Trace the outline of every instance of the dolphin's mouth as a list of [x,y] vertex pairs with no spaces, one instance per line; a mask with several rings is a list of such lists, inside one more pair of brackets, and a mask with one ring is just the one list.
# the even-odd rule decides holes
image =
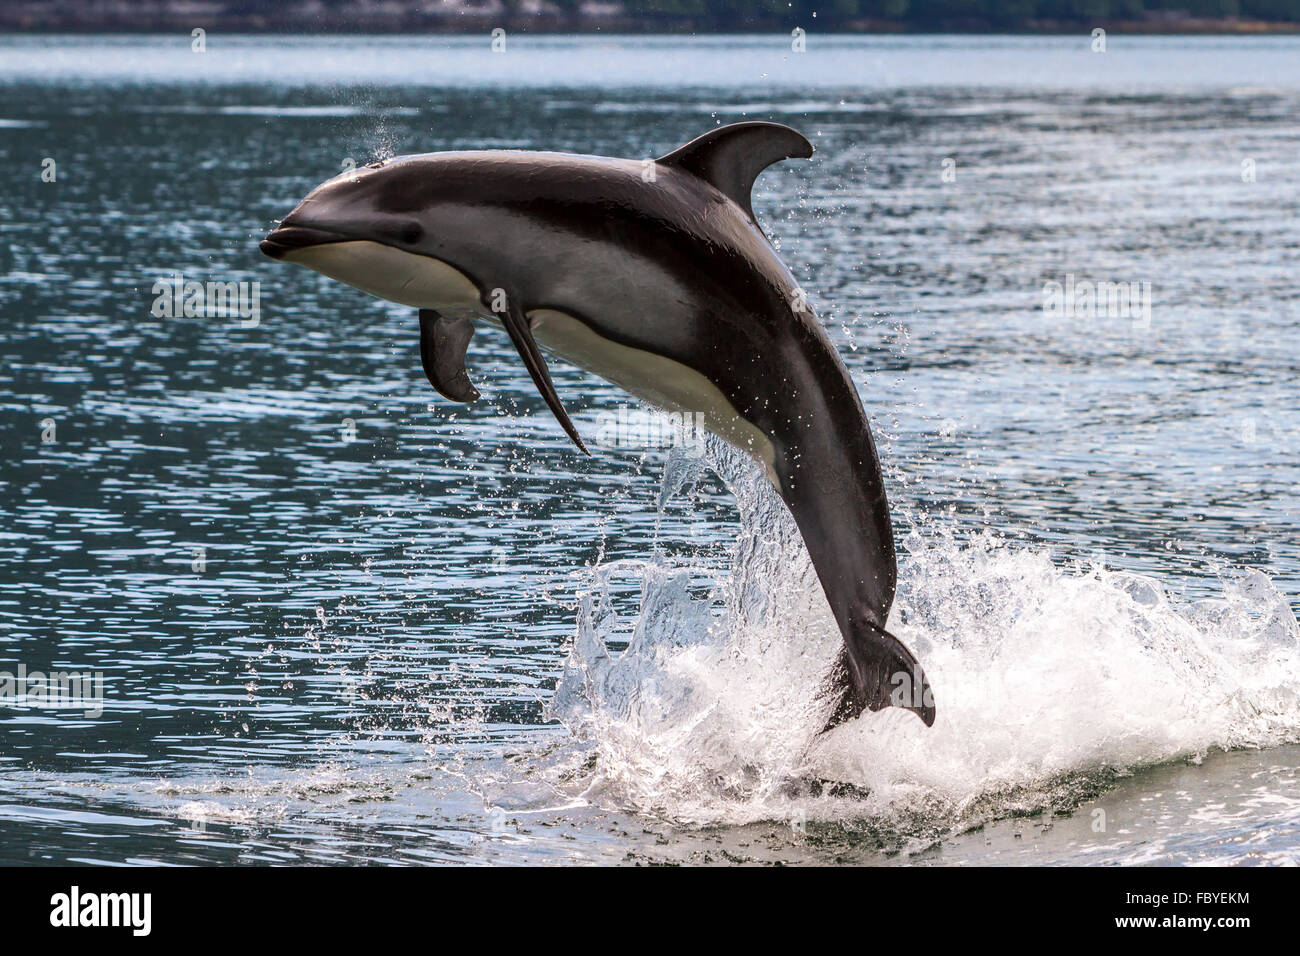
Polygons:
[[262,252],[274,259],[282,259],[292,251],[322,244],[346,241],[348,237],[329,231],[301,226],[281,226],[270,233],[259,245]]

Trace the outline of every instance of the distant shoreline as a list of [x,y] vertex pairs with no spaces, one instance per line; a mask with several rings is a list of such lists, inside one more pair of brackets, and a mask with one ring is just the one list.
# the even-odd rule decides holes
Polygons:
[[821,25],[814,21],[779,20],[757,21],[721,28],[696,21],[619,16],[442,15],[418,14],[307,15],[286,11],[275,15],[198,12],[165,12],[141,21],[112,10],[96,13],[93,7],[71,16],[66,8],[52,9],[19,3],[0,7],[0,35],[90,34],[188,34],[197,27],[210,32],[274,35],[366,35],[457,36],[487,34],[498,27],[517,35],[724,35],[787,34],[800,26],[811,35],[891,35],[1086,36],[1099,27],[1114,35],[1169,36],[1256,36],[1300,34],[1300,22],[1165,17],[1134,20],[1027,21],[1015,26],[997,26],[981,21],[947,22],[928,30],[893,21],[853,20]]

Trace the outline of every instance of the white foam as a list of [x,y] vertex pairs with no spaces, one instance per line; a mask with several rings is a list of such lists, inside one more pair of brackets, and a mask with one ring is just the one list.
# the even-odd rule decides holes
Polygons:
[[[1091,567],[1061,567],[1042,549],[1014,545],[989,534],[963,543],[931,522],[902,542],[899,593],[889,626],[923,661],[935,692],[938,719],[930,730],[908,712],[887,709],[819,736],[829,703],[815,694],[841,641],[793,522],[770,488],[721,443],[709,442],[708,457],[738,501],[741,531],[729,567],[684,560],[612,561],[589,570],[580,592],[577,634],[551,709],[589,751],[574,784],[592,802],[693,823],[742,823],[760,819],[854,818],[919,832],[945,828],[993,813],[1071,805],[1096,791],[1098,783],[1146,765],[1195,756],[1214,748],[1263,747],[1300,739],[1300,630],[1285,598],[1259,571],[1225,573],[1212,600],[1183,600],[1156,579]],[[672,496],[698,466],[676,451],[665,478],[664,496]],[[630,581],[641,586],[640,607],[621,615],[613,595]]]

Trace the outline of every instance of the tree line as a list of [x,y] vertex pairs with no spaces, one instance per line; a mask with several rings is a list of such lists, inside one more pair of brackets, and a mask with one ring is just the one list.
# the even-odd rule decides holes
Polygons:
[[1199,18],[1240,18],[1300,23],[1300,0],[644,0],[624,3],[627,14],[667,20],[687,18],[719,28],[738,26],[757,19],[791,19],[828,26],[854,20],[890,21],[916,29],[934,29],[946,24],[981,23],[1009,29],[1030,20],[1094,23],[1100,20],[1137,20],[1152,12],[1180,13]]

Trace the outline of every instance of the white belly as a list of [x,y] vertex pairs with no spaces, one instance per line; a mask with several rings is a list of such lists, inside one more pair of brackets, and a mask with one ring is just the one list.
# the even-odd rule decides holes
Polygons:
[[[707,378],[687,366],[657,354],[624,346],[602,337],[571,315],[543,308],[528,313],[534,336],[543,347],[654,405],[671,412],[685,412],[701,414],[704,427],[754,458],[764,469],[774,485],[780,486],[774,469],[775,453],[770,440],[757,428],[739,416],[724,394]],[[416,308],[434,309],[450,317],[493,318],[485,312],[476,285],[465,275],[448,263],[371,241],[359,240],[318,245],[291,251],[284,258],[307,267],[383,299]]]
[[437,259],[408,252],[376,242],[359,240],[317,245],[288,252],[284,260],[300,264],[388,301],[417,308],[435,309],[451,317],[480,315],[483,310],[478,289],[470,279],[454,267]]
[[631,394],[667,411],[700,413],[704,427],[755,459],[765,470],[770,481],[780,487],[774,468],[775,452],[770,440],[755,426],[739,416],[724,394],[707,378],[685,365],[655,353],[624,346],[602,337],[578,319],[559,311],[544,309],[528,312],[533,333],[539,344],[577,365],[619,386]]

